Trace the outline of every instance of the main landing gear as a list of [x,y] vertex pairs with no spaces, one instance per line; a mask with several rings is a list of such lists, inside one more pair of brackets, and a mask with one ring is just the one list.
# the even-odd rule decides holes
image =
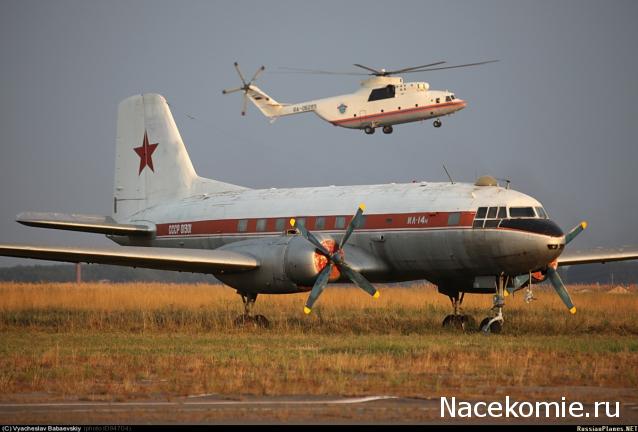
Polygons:
[[390,125],[385,125],[387,126],[383,126],[382,130],[384,134],[391,134],[393,131],[393,127]]
[[442,122],[438,119],[437,119],[433,122],[433,126],[436,128],[440,128],[442,124]]
[[496,294],[493,299],[493,306],[491,310],[491,316],[487,317],[481,321],[480,326],[481,331],[486,334],[491,333],[497,334],[501,332],[503,326],[504,320],[502,312],[505,303],[504,300],[504,295],[505,287],[507,283],[508,277],[501,273],[497,278]]
[[374,134],[375,130],[376,129],[370,126],[366,126],[364,129],[364,132],[369,135],[370,135]]
[[268,320],[265,316],[261,315],[252,315],[251,310],[255,302],[257,297],[257,293],[243,293],[238,291],[238,293],[241,297],[244,305],[244,314],[238,316],[234,321],[235,326],[240,327],[248,326],[250,325],[255,327],[268,328],[270,324]]
[[460,314],[460,307],[463,301],[464,295],[466,293],[461,293],[459,298],[459,293],[457,292],[454,296],[450,295],[449,297],[452,303],[454,313],[450,315],[447,315],[443,321],[442,326],[445,328],[454,328],[459,329],[465,331],[475,328],[476,323],[473,317],[469,315]]

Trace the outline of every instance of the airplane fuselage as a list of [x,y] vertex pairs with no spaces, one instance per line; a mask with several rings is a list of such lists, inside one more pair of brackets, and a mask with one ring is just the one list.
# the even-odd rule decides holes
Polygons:
[[[363,202],[367,206],[365,223],[355,231],[344,251],[346,257],[371,281],[398,281],[427,279],[437,284],[459,283],[465,291],[480,291],[482,287],[472,286],[475,276],[501,274],[516,275],[543,268],[561,253],[565,242],[564,234],[546,215],[540,203],[533,198],[516,191],[498,186],[479,186],[472,184],[422,183],[282,189],[247,190],[196,195],[174,202],[152,206],[130,217],[132,223],[150,222],[156,225],[157,231],[153,239],[136,240],[129,237],[112,237],[118,244],[196,249],[232,248],[232,243],[270,237],[274,241],[285,242],[297,237],[289,221],[293,217],[321,239],[339,241],[358,204]],[[261,292],[275,293],[308,290],[307,286],[298,286],[282,291],[259,288]]]

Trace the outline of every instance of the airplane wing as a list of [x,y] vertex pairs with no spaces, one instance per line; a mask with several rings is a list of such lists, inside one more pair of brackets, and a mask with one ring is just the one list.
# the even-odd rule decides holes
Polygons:
[[610,249],[599,248],[588,250],[569,252],[563,253],[558,259],[558,266],[566,266],[582,264],[599,263],[603,263],[615,261],[634,260],[638,259],[638,247],[622,247],[624,248]]
[[133,236],[152,236],[155,232],[155,225],[150,223],[138,224],[119,224],[112,218],[108,216],[77,214],[47,213],[31,212],[25,212],[17,215],[17,222],[27,226],[97,233],[103,234]]
[[257,259],[249,255],[230,251],[170,248],[144,247],[96,248],[72,247],[54,247],[34,245],[14,244],[0,244],[0,256],[6,256],[37,259],[52,261],[95,263],[135,267],[213,274],[218,273],[231,273],[251,270],[260,266]]

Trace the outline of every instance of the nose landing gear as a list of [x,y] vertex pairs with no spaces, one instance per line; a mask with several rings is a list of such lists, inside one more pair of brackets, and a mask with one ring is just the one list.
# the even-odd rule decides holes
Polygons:
[[508,279],[503,273],[497,276],[497,282],[496,293],[494,297],[492,311],[492,316],[486,318],[481,321],[480,328],[484,334],[492,333],[497,334],[501,332],[503,326],[504,320],[502,312],[505,303],[504,300],[504,291]]

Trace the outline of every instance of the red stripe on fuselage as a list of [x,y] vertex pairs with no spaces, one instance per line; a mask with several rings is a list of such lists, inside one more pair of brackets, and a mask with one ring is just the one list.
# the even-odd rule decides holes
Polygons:
[[368,115],[359,117],[352,117],[344,119],[336,120],[331,120],[330,122],[336,125],[352,122],[369,120],[375,118],[380,118],[388,116],[408,113],[420,111],[424,110],[428,110],[444,108],[458,105],[459,106],[464,106],[467,104],[463,101],[457,101],[453,102],[428,105],[422,107],[418,107],[402,109],[397,110],[388,112],[381,113]]
[[[263,234],[282,231],[291,228],[289,221],[291,217],[298,219],[305,219],[305,226],[310,230],[318,232],[325,231],[343,231],[352,218],[352,215],[332,216],[295,216],[275,217],[273,218],[255,218],[212,220],[163,223],[157,225],[157,237],[177,237],[186,236],[252,234]],[[366,231],[375,230],[408,229],[423,229],[448,227],[452,228],[459,227],[471,227],[475,213],[471,211],[462,211],[460,212],[428,212],[393,214],[373,214],[365,215],[365,222],[361,229]],[[448,224],[450,214],[459,213],[458,223]],[[343,217],[345,221],[345,227],[336,227],[337,217]],[[246,220],[246,230],[239,231],[240,220]],[[260,225],[265,229],[257,231],[258,220],[266,220],[265,225]],[[317,219],[323,217],[324,221],[323,228],[317,228]],[[283,222],[283,229],[277,229],[277,222],[280,218]]]

